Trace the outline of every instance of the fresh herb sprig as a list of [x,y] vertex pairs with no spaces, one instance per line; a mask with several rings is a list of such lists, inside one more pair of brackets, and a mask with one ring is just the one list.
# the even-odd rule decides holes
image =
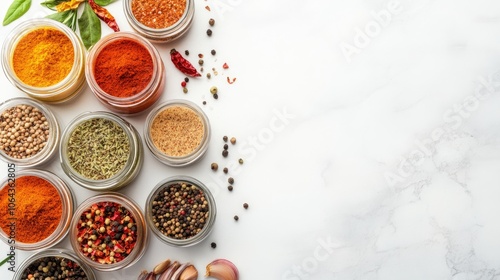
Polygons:
[[[88,49],[98,41],[101,37],[101,25],[100,20],[104,21],[109,27],[115,31],[120,31],[115,19],[108,10],[103,7],[108,5],[116,0],[46,0],[40,5],[57,12],[46,16],[47,18],[58,21],[68,26],[74,31],[78,28],[84,45]],[[16,20],[26,13],[31,6],[31,0],[14,0],[7,12],[3,21],[4,26]],[[83,3],[83,10],[79,18],[78,16],[78,9]]]

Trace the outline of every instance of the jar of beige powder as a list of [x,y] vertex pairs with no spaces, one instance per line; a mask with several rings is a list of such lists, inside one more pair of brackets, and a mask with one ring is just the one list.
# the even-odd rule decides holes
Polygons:
[[145,141],[147,146],[154,156],[161,162],[167,165],[177,167],[188,165],[200,159],[205,153],[208,147],[210,136],[210,125],[207,117],[200,107],[190,101],[180,100],[171,100],[160,105],[150,112],[146,120],[144,135]]

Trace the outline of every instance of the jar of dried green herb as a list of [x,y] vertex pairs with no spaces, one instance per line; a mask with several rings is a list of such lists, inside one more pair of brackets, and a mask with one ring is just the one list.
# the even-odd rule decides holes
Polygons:
[[188,176],[173,176],[162,181],[155,187],[147,198],[145,207],[147,223],[157,237],[166,244],[183,247],[194,245],[205,239],[211,232],[215,222],[217,212],[215,200],[211,192],[203,183],[196,179]]
[[58,122],[51,110],[37,101],[30,98],[19,97],[10,99],[0,104],[0,159],[6,162],[13,163],[21,167],[33,167],[47,162],[54,154],[60,139],[60,130]]
[[73,249],[80,258],[88,265],[97,270],[104,271],[114,271],[131,266],[137,262],[145,253],[149,240],[149,235],[144,216],[138,204],[127,196],[116,192],[106,192],[87,199],[79,205],[72,219],[70,229],[70,242]]
[[125,186],[135,179],[141,169],[143,160],[143,151],[141,139],[137,130],[129,123],[122,118],[111,112],[85,112],[72,120],[63,133],[60,146],[60,162],[65,173],[75,182],[86,188],[99,191],[110,190],[116,190]]
[[207,150],[211,132],[210,125],[208,118],[201,108],[192,102],[184,100],[172,100],[161,104],[150,112],[146,120],[144,130],[144,134],[146,145],[155,157],[161,162],[167,165],[176,167],[185,166],[193,163],[203,157]]
[[51,249],[40,251],[32,255],[22,262],[14,275],[13,280],[49,279],[70,279],[93,280],[97,279],[94,272],[89,266],[83,263],[71,250],[54,248]]

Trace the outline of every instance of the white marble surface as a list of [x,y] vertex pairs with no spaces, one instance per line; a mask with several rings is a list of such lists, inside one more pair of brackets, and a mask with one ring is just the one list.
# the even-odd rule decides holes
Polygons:
[[[163,178],[177,174],[189,174],[203,181],[214,190],[219,209],[213,234],[201,244],[188,248],[172,248],[152,237],[146,255],[134,266],[117,272],[98,273],[99,279],[135,279],[141,269],[150,269],[163,258],[193,262],[203,276],[206,263],[218,257],[230,259],[239,267],[242,280],[269,279],[406,279],[500,279],[500,223],[497,216],[500,210],[500,34],[500,2],[491,0],[427,0],[275,1],[253,0],[197,0],[194,26],[185,38],[167,45],[157,45],[163,56],[167,71],[168,84],[162,99],[183,98],[196,102],[209,101],[204,108],[212,123],[213,135],[207,157],[193,166],[175,169],[161,165],[146,151],[144,169],[133,183],[121,191],[143,205],[150,189]],[[189,83],[189,94],[183,94],[179,84],[183,77],[170,62],[167,51],[173,48],[209,55],[205,63],[219,67],[226,61],[231,67],[212,80],[200,79]],[[88,89],[72,103],[51,106],[64,126],[75,116],[83,111],[104,109]],[[235,190],[229,194],[222,171],[214,174],[209,167],[214,160],[223,166],[240,158],[245,160],[244,166],[234,166]],[[64,174],[55,158],[46,168],[63,177],[77,194],[79,203],[94,193],[75,185]],[[107,8],[115,14],[122,30],[130,30],[119,0]],[[1,74],[2,99],[23,95]],[[238,140],[225,161],[221,155],[223,135],[237,136]],[[34,1],[32,9],[22,20],[47,15],[47,10]],[[146,115],[126,118],[141,131]],[[211,100],[208,88],[217,84],[221,93],[218,101]],[[210,16],[217,20],[211,39],[205,35]],[[19,21],[0,29],[0,41],[16,25]],[[0,268],[1,279],[8,279],[13,275],[4,266]],[[31,253],[17,251],[17,265]],[[225,81],[225,76],[238,77],[232,86]],[[7,246],[0,244],[0,256],[7,254]],[[210,49],[217,49],[216,61],[209,56]],[[0,16],[5,13],[8,3],[0,4]],[[251,205],[246,211],[240,206],[244,201]],[[213,240],[219,245],[214,251],[209,246]],[[3,163],[0,172],[4,176],[8,167]],[[67,238],[58,247],[70,247]],[[241,218],[237,223],[232,218],[236,213]],[[204,9],[207,4],[212,7],[211,13]]]

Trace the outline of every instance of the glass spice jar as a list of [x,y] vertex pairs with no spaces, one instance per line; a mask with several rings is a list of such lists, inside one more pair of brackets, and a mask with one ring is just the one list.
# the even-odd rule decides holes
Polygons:
[[85,188],[97,191],[106,191],[117,190],[127,185],[135,179],[141,169],[143,161],[143,148],[139,133],[133,126],[122,118],[110,112],[97,111],[82,113],[70,122],[63,133],[60,146],[60,160],[62,168],[67,175],[74,181]]
[[[32,98],[49,103],[58,103],[67,101],[76,96],[85,87],[85,56],[86,52],[83,43],[73,30],[61,23],[50,19],[40,18],[26,21],[14,28],[5,38],[2,49],[2,67],[7,77],[11,83]],[[14,60],[16,52],[32,54],[23,59],[24,55],[15,60],[25,64],[15,68]],[[42,43],[37,44],[36,40],[42,40],[39,33],[46,33],[47,31],[52,33]],[[69,57],[63,63],[59,57],[63,54],[73,51],[73,58]],[[27,77],[31,80],[33,76],[38,76],[38,81],[34,83],[28,82]],[[60,71],[61,79],[53,79],[55,71]],[[32,72],[21,74],[21,68]],[[34,48],[41,52],[41,54],[34,53]],[[60,62],[65,64],[58,65],[53,65]],[[56,35],[59,41],[53,40]],[[45,69],[32,69],[38,67]],[[64,48],[58,47],[63,44]]]
[[97,270],[104,271],[113,271],[128,267],[134,264],[144,255],[149,239],[145,220],[140,208],[133,200],[122,194],[114,192],[106,192],[89,198],[79,205],[72,219],[70,227],[70,242],[73,249],[79,258],[88,265]]
[[[72,251],[66,249],[56,248],[46,250],[40,251],[30,256],[21,263],[17,269],[12,280],[42,279],[70,279],[93,280],[97,280],[93,270],[79,259]],[[40,265],[46,265],[39,269]],[[34,277],[35,274],[40,277]],[[42,269],[46,267],[46,271]]]
[[[0,159],[8,163],[13,163],[20,167],[34,167],[46,163],[54,154],[58,145],[60,136],[60,129],[58,121],[50,109],[39,102],[30,98],[20,97],[16,97],[0,103]],[[15,133],[12,129],[16,129]]]
[[[19,171],[11,172],[1,181],[0,190],[2,199],[8,193],[8,198],[15,199],[12,205],[5,201],[0,202],[3,205],[9,205],[2,208],[1,212],[4,218],[11,217],[16,218],[17,222],[15,228],[10,228],[10,232],[5,232],[0,226],[0,239],[10,246],[15,242],[15,247],[20,250],[31,251],[48,248],[60,242],[67,235],[76,202],[73,193],[66,183],[56,175],[48,171],[32,169],[28,169]],[[21,242],[21,231],[25,231],[28,236],[31,230],[36,230],[36,227],[32,224],[43,219],[34,220],[37,214],[30,213],[34,211],[44,211],[45,206],[36,210],[36,205],[30,205],[26,202],[22,203],[23,196],[35,196],[29,193],[29,185],[21,186],[22,178],[35,177],[46,181],[53,187],[60,197],[61,208],[59,221],[53,232],[45,238],[33,243]],[[44,217],[43,220],[52,222],[52,217]],[[55,201],[56,197],[52,196],[50,200]],[[24,191],[19,188],[26,188]],[[26,216],[22,215],[30,215],[30,217]],[[47,215],[50,213],[43,213]]]
[[[190,28],[193,21],[195,10],[194,0],[175,0],[163,1],[163,5],[158,6],[158,2],[151,0],[124,0],[123,2],[125,15],[131,27],[139,34],[152,42],[161,43],[166,43],[171,42],[183,36]],[[152,14],[147,12],[154,9],[150,6],[155,6],[156,10],[161,9],[161,13]],[[183,10],[183,14],[168,15],[169,12]],[[179,19],[173,23],[168,20],[173,17]],[[169,8],[176,5],[175,9]],[[158,24],[150,24],[154,22]]]
[[[215,223],[217,211],[215,199],[209,189],[201,181],[189,176],[174,176],[163,180],[156,185],[146,200],[145,210],[147,223],[153,232],[160,240],[169,245],[184,247],[192,246],[204,240],[211,232]],[[185,193],[182,199],[177,200],[179,193]],[[165,218],[167,213],[169,218]],[[173,230],[169,227],[173,226]],[[188,221],[187,226],[185,221]]]
[[147,146],[154,156],[161,162],[167,165],[175,167],[185,166],[193,163],[203,157],[208,148],[211,132],[210,124],[208,118],[201,108],[192,102],[185,100],[173,100],[162,103],[148,114],[144,128],[144,137]]
[[[130,32],[115,32],[104,37],[91,48],[87,57],[87,66],[85,69],[85,74],[90,88],[99,101],[109,109],[117,113],[131,115],[139,113],[147,109],[157,102],[163,92],[165,85],[166,76],[164,64],[158,51],[152,44],[140,36]],[[104,60],[99,56],[104,55],[109,56],[114,54],[118,56],[110,60],[124,59],[124,61],[115,66],[109,65],[110,59],[101,63],[105,64],[102,68],[107,72],[103,78],[107,80],[111,76],[118,81],[112,87],[135,87],[133,94],[119,96],[102,88],[97,78],[100,73],[96,73],[98,64],[96,62]],[[145,51],[150,57],[146,57],[151,64],[151,69],[145,70],[151,78],[139,89],[137,86],[136,80],[145,78],[138,73],[137,66],[143,67],[144,58],[137,57],[134,52],[139,50],[143,56]],[[125,48],[116,45],[124,42],[129,44],[124,44]],[[132,75],[129,68],[136,68],[135,72]],[[128,45],[133,45],[128,49]]]

